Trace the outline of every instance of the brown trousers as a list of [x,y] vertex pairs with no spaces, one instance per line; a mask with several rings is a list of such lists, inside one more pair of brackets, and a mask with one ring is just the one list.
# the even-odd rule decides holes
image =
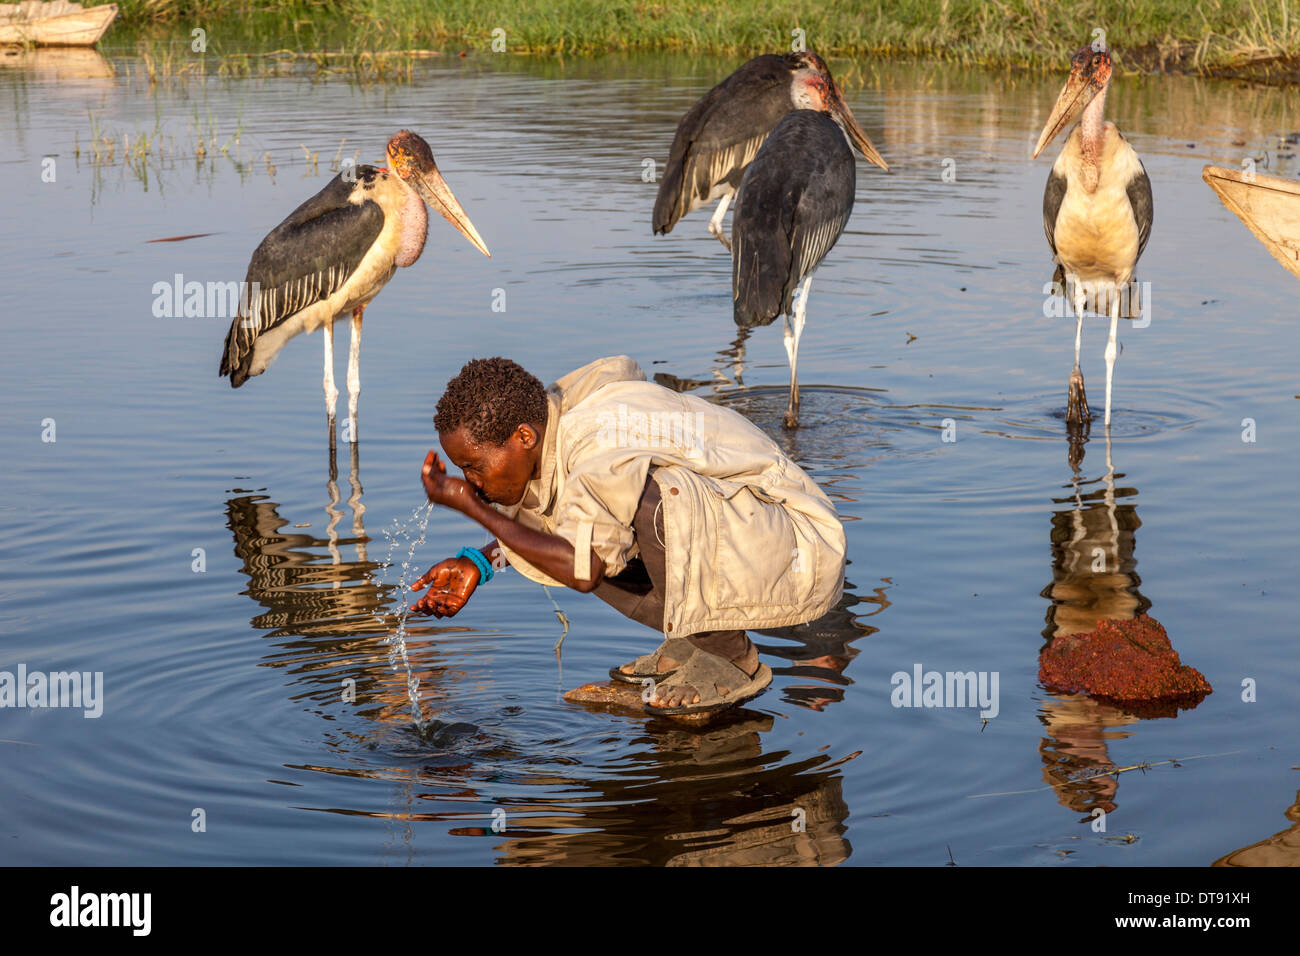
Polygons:
[[[652,471],[646,482],[633,522],[633,530],[641,557],[632,559],[618,576],[604,578],[593,591],[595,595],[627,617],[663,633],[665,605],[666,560],[661,495]],[[736,660],[746,654],[751,644],[744,630],[698,632],[686,638],[696,647],[729,660]]]

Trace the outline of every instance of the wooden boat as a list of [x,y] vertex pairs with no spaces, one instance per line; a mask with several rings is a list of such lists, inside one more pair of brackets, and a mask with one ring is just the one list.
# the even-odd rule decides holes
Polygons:
[[115,4],[87,7],[68,0],[27,0],[16,4],[0,4],[0,44],[14,44],[48,46],[92,46],[99,40],[119,12]]
[[1215,191],[1225,206],[1239,217],[1279,262],[1300,278],[1300,182],[1207,164],[1201,176]]

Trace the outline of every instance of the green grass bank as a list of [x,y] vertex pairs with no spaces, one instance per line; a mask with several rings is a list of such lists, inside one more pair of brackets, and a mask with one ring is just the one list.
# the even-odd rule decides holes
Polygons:
[[1296,77],[1300,61],[1300,0],[844,0],[756,3],[751,0],[517,0],[513,3],[470,0],[118,0],[121,25],[145,35],[203,27],[213,36],[307,50],[339,48],[378,50],[426,49],[491,53],[494,40],[511,53],[587,55],[623,51],[674,51],[744,56],[790,48],[801,29],[807,46],[830,56],[925,57],[997,68],[1060,68],[1067,55],[1092,38],[1094,28],[1103,28],[1123,70],[1188,72],[1276,80]]

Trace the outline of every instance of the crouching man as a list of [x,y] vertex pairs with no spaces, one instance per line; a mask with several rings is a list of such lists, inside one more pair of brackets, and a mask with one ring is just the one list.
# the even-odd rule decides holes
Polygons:
[[549,388],[510,359],[471,360],[448,385],[433,419],[442,448],[466,479],[451,478],[434,450],[426,458],[421,476],[429,501],[455,509],[477,522],[494,537],[481,550],[470,547],[432,567],[412,588],[429,591],[412,606],[417,613],[451,617],[506,563],[534,581],[593,593],[625,615],[659,632],[665,639],[654,651],[609,672],[614,679],[631,683],[655,682],[646,711],[668,715],[721,710],[755,697],[773,680],[744,630],[792,625],[819,618],[836,604],[843,587],[845,535],[832,503],[814,482],[750,421],[729,409],[649,383],[633,359],[621,356],[600,359],[566,375]]

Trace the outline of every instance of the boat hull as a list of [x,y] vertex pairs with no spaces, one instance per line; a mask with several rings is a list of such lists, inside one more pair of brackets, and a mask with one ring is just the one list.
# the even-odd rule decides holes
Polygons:
[[77,9],[75,4],[62,4],[57,8],[69,11],[56,15],[24,15],[21,11],[25,8],[32,9],[26,4],[0,5],[0,45],[73,46],[92,46],[100,39],[117,15],[117,6],[113,4]]
[[1278,261],[1300,279],[1300,182],[1207,164],[1201,176],[1215,191],[1226,207],[1239,217]]

